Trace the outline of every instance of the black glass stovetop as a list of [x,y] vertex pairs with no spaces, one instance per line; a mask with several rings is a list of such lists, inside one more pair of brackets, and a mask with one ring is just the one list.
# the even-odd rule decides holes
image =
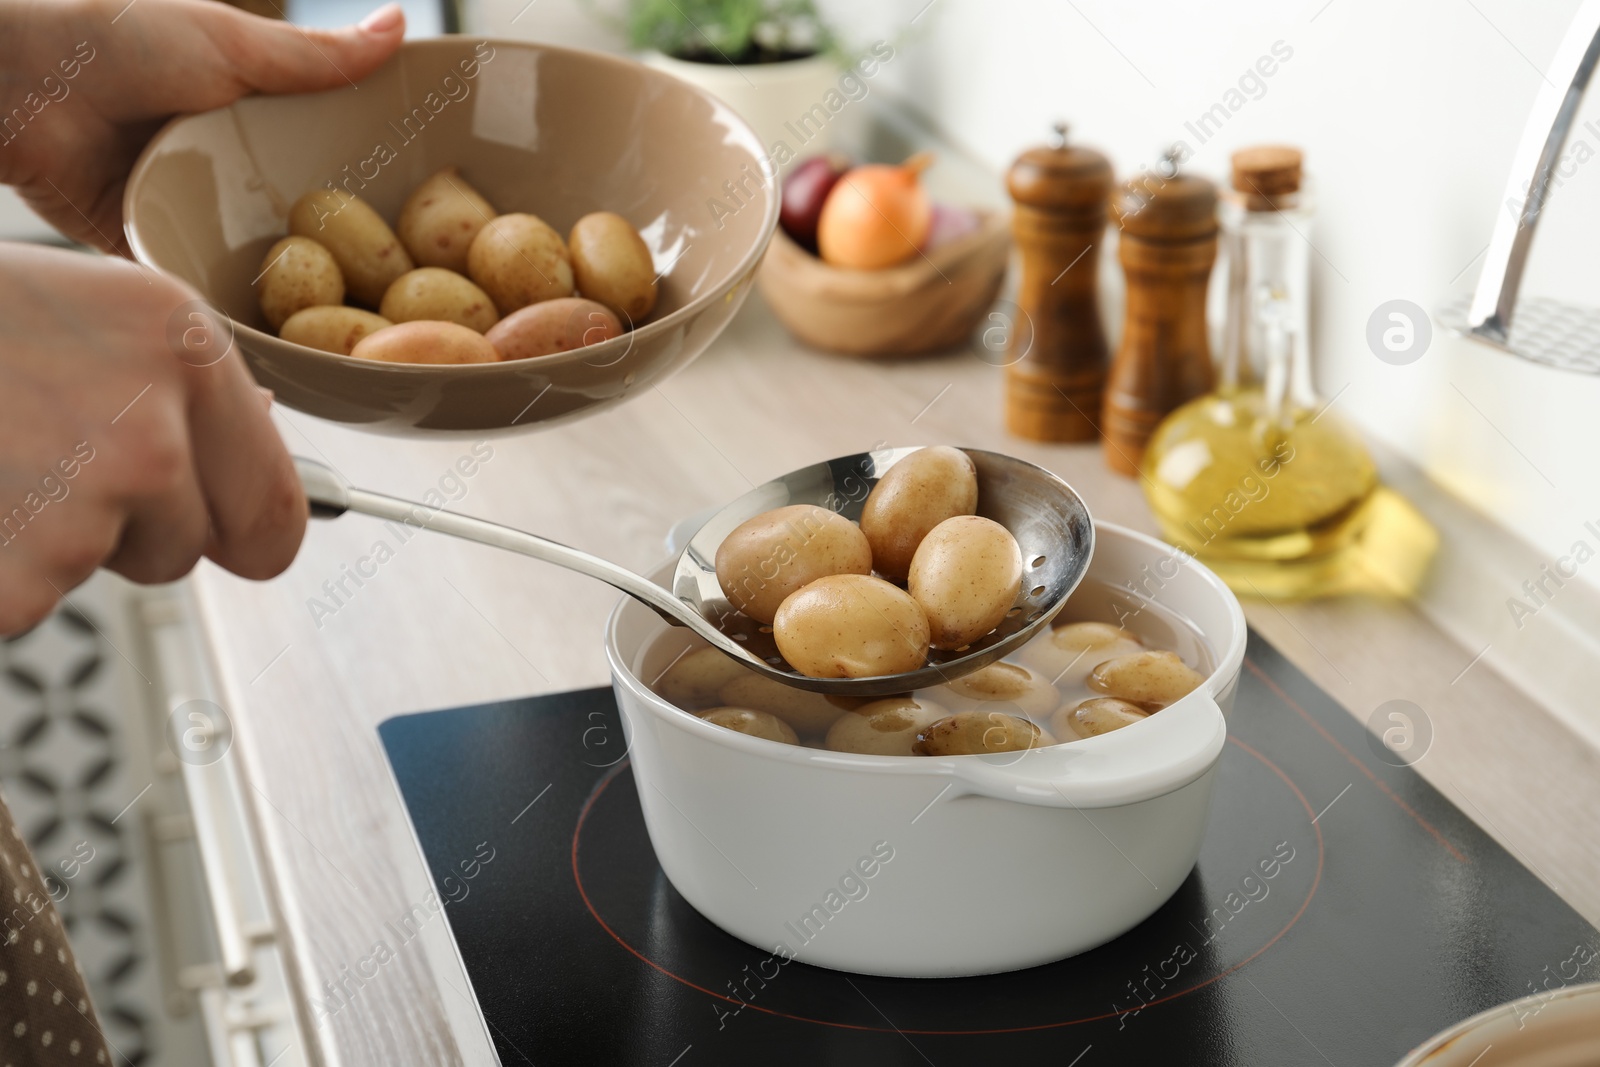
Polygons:
[[1054,964],[1004,975],[935,981],[856,976],[774,959],[720,931],[686,904],[662,875],[646,835],[611,691],[596,689],[390,719],[379,729],[463,960],[504,1064],[643,1065],[1059,1065],[1391,1065],[1409,1049],[1456,1020],[1531,992],[1578,949],[1600,950],[1598,932],[1421,778],[1259,637],[1252,635],[1200,861],[1176,895],[1144,924],[1105,946]]

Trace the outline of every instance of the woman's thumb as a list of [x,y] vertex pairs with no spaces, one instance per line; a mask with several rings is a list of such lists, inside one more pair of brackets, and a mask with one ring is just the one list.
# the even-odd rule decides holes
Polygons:
[[284,22],[250,17],[248,29],[236,38],[230,56],[236,68],[235,75],[254,90],[267,93],[290,93],[315,91],[357,83],[392,55],[404,37],[405,19],[399,3],[389,3],[372,12],[360,24],[335,30],[307,29]]

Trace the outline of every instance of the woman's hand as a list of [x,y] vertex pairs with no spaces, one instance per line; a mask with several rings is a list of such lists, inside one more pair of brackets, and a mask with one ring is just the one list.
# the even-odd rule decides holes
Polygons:
[[394,3],[375,11],[359,26],[333,31],[311,30],[246,14],[213,0],[0,0],[0,183],[13,185],[36,212],[73,240],[107,251],[126,252],[121,209],[126,175],[143,147],[169,116],[222,107],[249,93],[293,93],[353,86],[396,51],[404,32],[404,17]]
[[139,582],[170,581],[188,572],[203,554],[246,578],[271,578],[291,563],[304,533],[308,507],[295,470],[236,349],[212,361],[231,339],[214,335],[214,317],[191,318],[200,308],[188,288],[128,261],[26,245],[0,244],[0,636],[18,633],[40,621],[61,597],[103,565]]
[[[303,537],[308,508],[291,461],[229,336],[216,336],[218,320],[185,285],[121,260],[0,243],[0,636],[18,633],[40,621],[63,595],[103,565],[141,583],[167,581],[185,575],[203,554],[246,578],[271,578],[290,564]],[[0,182],[14,185],[35,210],[71,238],[102,250],[125,252],[121,203],[128,170],[152,134],[173,114],[219,108],[251,92],[304,92],[353,85],[395,52],[404,33],[403,16],[394,4],[379,10],[358,27],[318,32],[248,15],[209,0],[0,0]]]

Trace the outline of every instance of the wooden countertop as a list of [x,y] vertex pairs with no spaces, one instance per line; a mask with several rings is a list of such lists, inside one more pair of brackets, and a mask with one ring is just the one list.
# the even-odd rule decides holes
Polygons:
[[[365,956],[428,887],[374,728],[395,714],[608,683],[600,634],[618,595],[604,585],[528,560],[426,533],[402,542],[375,520],[349,516],[314,525],[292,570],[272,583],[248,583],[207,565],[192,580],[234,731],[313,1059],[354,1066],[493,1062],[463,972],[449,951],[403,949],[340,1011],[322,1018],[310,1001]],[[1152,523],[1136,484],[1110,474],[1093,446],[1040,446],[1008,437],[1001,428],[1001,371],[966,353],[900,364],[874,364],[814,354],[794,345],[756,297],[709,353],[675,379],[604,415],[553,429],[491,440],[452,508],[538,532],[643,570],[663,558],[663,536],[673,523],[797,466],[882,445],[957,443],[1004,450],[1040,463],[1074,483],[1099,518],[1150,531]],[[1397,696],[1429,709],[1437,738],[1417,769],[1592,921],[1600,921],[1600,755],[1490,669],[1445,635],[1408,603],[1345,599],[1289,606],[1246,603],[1250,623],[1360,719]],[[382,439],[281,411],[290,448],[333,465],[358,486],[418,498],[432,487],[452,491],[451,472],[473,441]],[[1470,513],[1448,506],[1441,521],[1447,545]],[[393,557],[361,564],[361,585],[344,575],[385,541]],[[1374,787],[1353,773],[1355,790]]]

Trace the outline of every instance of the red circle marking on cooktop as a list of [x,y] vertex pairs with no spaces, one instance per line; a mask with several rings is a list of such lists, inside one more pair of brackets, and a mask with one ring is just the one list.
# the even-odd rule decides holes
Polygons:
[[[868,1026],[802,1016],[743,1001],[706,988],[674,972],[643,954],[609,926],[592,903],[585,889],[579,869],[579,845],[584,824],[595,802],[615,777],[614,773],[600,782],[581,809],[571,842],[571,862],[576,888],[593,918],[619,945],[648,966],[683,985],[730,1004],[746,1007],[777,1017],[836,1028],[869,1032],[930,1035],[970,1036],[1046,1030],[1118,1017],[1124,1013],[1115,1011],[1043,1024],[986,1029],[935,1030]],[[1260,948],[1240,962],[1195,985],[1141,1004],[1140,1010],[1196,992],[1243,968],[1283,937],[1302,917],[1319,887],[1324,865],[1324,842],[1314,812],[1303,793],[1281,768],[1251,746],[1231,736],[1227,739],[1269,768],[1292,790],[1304,808],[1316,833],[1318,852],[1317,870],[1307,896],[1289,922]]]

